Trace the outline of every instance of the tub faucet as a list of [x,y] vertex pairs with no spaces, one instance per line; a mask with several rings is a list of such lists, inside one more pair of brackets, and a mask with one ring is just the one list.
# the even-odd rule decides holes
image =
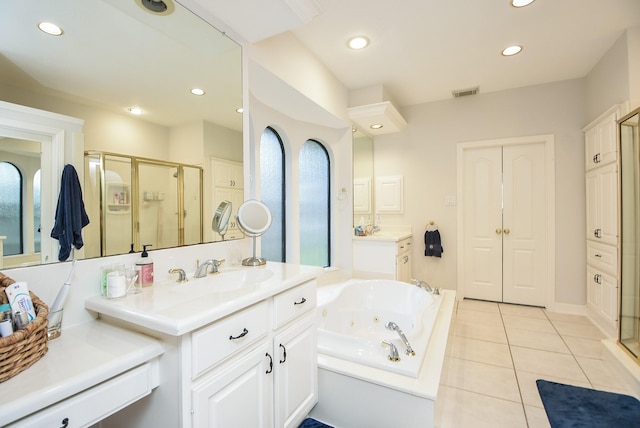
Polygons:
[[208,259],[199,264],[194,275],[194,278],[201,278],[206,276],[210,266],[212,273],[218,273],[218,267],[226,260],[222,259],[218,260],[214,259]]
[[395,362],[400,360],[400,358],[397,349],[395,345],[389,341],[385,340],[381,342],[383,346],[385,345],[389,347],[389,352],[388,359]]
[[176,282],[180,283],[187,282],[188,280],[186,277],[185,271],[183,269],[173,268],[175,269],[171,269],[167,272],[170,274],[175,274],[177,273],[179,275],[177,280]]
[[415,353],[410,344],[408,340],[401,329],[400,328],[395,322],[391,321],[390,321],[385,324],[385,328],[389,330],[396,331],[400,337],[406,348],[406,355],[413,356],[415,356]]
[[415,279],[411,279],[410,281],[415,285],[421,288],[423,288],[430,293],[434,294],[435,295],[439,295],[441,290],[437,287],[433,288],[426,282],[421,280]]

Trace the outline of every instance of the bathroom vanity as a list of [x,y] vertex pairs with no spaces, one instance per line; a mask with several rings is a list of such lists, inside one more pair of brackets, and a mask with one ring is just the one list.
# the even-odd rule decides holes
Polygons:
[[122,300],[108,300],[98,296],[89,299],[84,303],[87,309],[97,312],[102,321],[136,330],[159,339],[166,350],[160,361],[160,385],[152,396],[103,421],[102,427],[129,426],[215,427],[236,426],[269,427],[297,427],[315,404],[318,396],[316,330],[316,278],[320,272],[319,268],[269,262],[265,267],[221,268],[220,273],[197,279],[190,275],[187,283],[177,283],[173,280],[156,284]]
[[365,236],[353,236],[353,269],[355,277],[391,279],[407,282],[411,279],[411,256],[412,234],[408,231],[391,231]]
[[48,352],[30,368],[1,384],[3,398],[0,402],[0,426],[7,427],[34,428],[71,426],[76,427],[89,426],[150,394],[159,384],[159,360],[164,350],[160,342],[147,336],[95,321],[64,330],[60,337],[48,342]]

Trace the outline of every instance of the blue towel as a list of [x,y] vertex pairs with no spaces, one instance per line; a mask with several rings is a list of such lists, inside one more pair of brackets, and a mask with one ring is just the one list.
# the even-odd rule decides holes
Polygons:
[[425,244],[425,256],[441,257],[444,250],[441,244],[441,238],[438,230],[425,232],[424,238]]
[[89,224],[89,219],[85,209],[82,196],[82,192],[76,170],[72,165],[66,164],[63,170],[61,181],[61,187],[56,210],[54,227],[51,232],[51,237],[59,241],[60,247],[58,259],[61,261],[67,260],[71,252],[72,245],[77,249],[82,248],[83,244],[82,233],[81,235],[82,228]]

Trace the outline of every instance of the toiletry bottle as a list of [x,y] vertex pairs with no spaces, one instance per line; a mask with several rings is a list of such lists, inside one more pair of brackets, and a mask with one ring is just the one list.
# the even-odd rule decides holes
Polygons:
[[137,266],[140,266],[140,280],[143,287],[149,286],[153,283],[154,271],[153,261],[148,255],[146,248],[152,245],[143,245],[143,251],[140,257],[136,263]]

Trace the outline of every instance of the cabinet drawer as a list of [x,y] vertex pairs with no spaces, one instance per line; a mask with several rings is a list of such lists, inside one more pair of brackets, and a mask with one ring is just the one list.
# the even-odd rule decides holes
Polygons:
[[230,316],[209,326],[202,328],[192,334],[192,375],[194,379],[202,373],[232,354],[245,348],[267,334],[270,324],[268,303],[264,301]]
[[605,245],[589,241],[587,243],[587,263],[599,269],[617,277],[618,267],[618,258],[617,247]]
[[397,242],[397,255],[402,254],[411,250],[412,242],[412,238],[410,237]]
[[274,329],[276,329],[293,319],[315,308],[317,303],[316,281],[312,280],[275,296],[274,299]]
[[61,402],[7,426],[9,427],[34,428],[66,426],[64,420],[71,427],[82,427],[94,424],[130,404],[149,394],[154,386],[152,380],[152,373],[154,367],[150,362],[140,366],[102,383]]

